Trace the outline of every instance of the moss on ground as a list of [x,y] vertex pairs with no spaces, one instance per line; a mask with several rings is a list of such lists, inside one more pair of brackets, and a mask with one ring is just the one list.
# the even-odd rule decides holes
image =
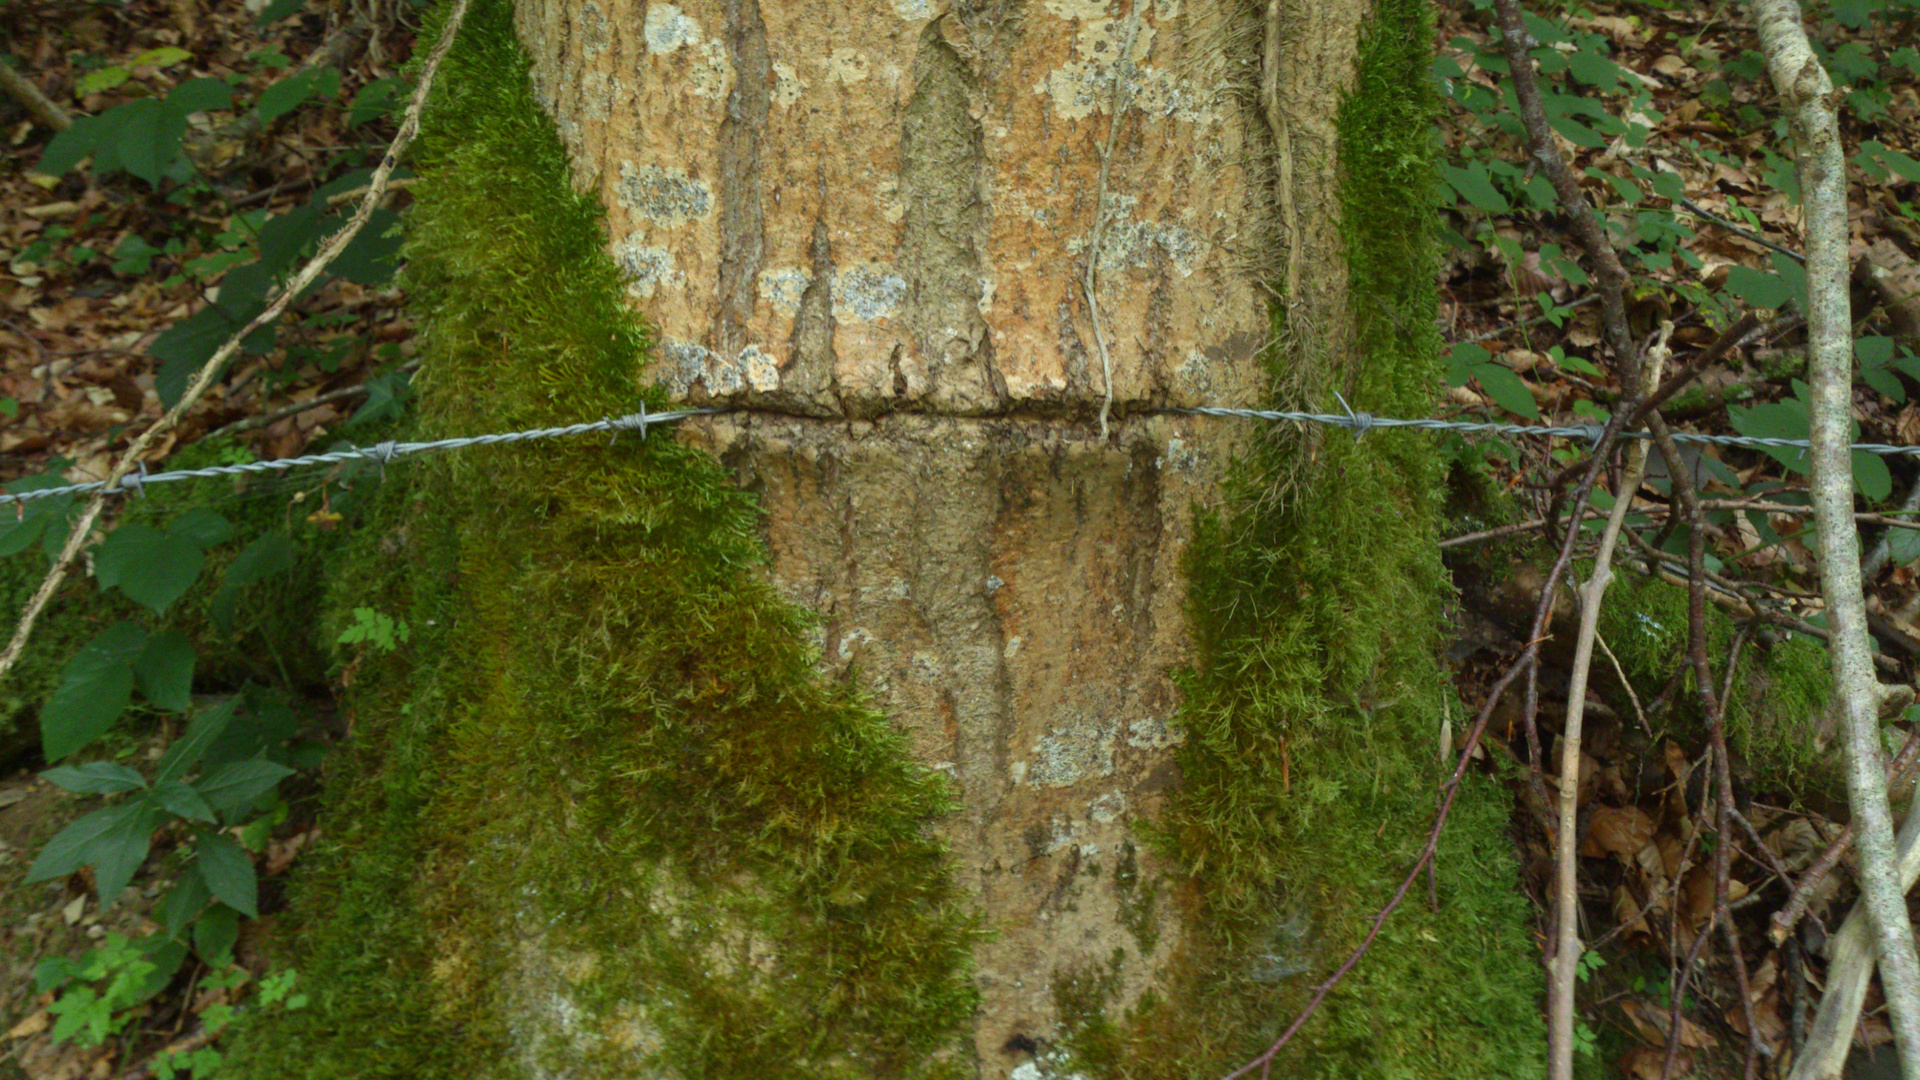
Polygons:
[[[1763,792],[1793,792],[1820,789],[1844,799],[1844,780],[1836,756],[1819,748],[1814,734],[1824,713],[1832,682],[1825,644],[1801,634],[1789,634],[1767,643],[1750,640],[1742,652],[1733,693],[1725,704],[1728,749],[1746,763],[1742,781]],[[1678,667],[1684,667],[1665,732],[1689,747],[1705,739],[1691,666],[1678,663],[1688,652],[1688,590],[1683,586],[1634,572],[1618,572],[1603,605],[1598,632],[1619,659],[1631,685],[1641,689],[1665,686]],[[1709,657],[1717,679],[1725,680],[1724,663],[1737,630],[1735,620],[1710,602],[1705,609]],[[1613,703],[1622,715],[1632,715],[1632,703],[1622,700]],[[1582,581],[1591,572],[1591,563],[1575,567]]]
[[[1103,971],[1080,972],[1058,984],[1075,1064],[1107,1076],[1188,1076],[1222,1072],[1263,1049],[1360,937],[1418,852],[1434,809],[1439,732],[1449,716],[1461,731],[1463,714],[1437,662],[1447,585],[1434,544],[1443,482],[1440,460],[1425,435],[1392,432],[1324,439],[1314,468],[1299,469],[1293,448],[1275,443],[1256,453],[1229,494],[1227,512],[1203,517],[1190,555],[1190,617],[1198,660],[1184,680],[1184,788],[1157,827],[1157,848],[1189,874],[1180,895],[1192,933],[1166,998],[1146,1000],[1129,1018],[1107,1015],[1112,983]],[[1541,975],[1507,835],[1508,801],[1497,783],[1470,776],[1440,846],[1434,910],[1419,892],[1392,918],[1369,954],[1274,1066],[1292,1077],[1532,1077],[1542,1072]],[[1432,154],[1428,5],[1415,0],[1377,3],[1360,51],[1358,82],[1340,110],[1343,224],[1359,355],[1334,380],[1354,409],[1386,415],[1425,415],[1438,384],[1431,210]]]
[[[849,687],[821,682],[804,638],[809,616],[778,599],[764,578],[757,506],[713,460],[660,434],[467,451],[419,470],[331,588],[328,620],[357,605],[407,613],[414,641],[394,656],[360,656],[349,696],[357,745],[329,769],[329,844],[300,889],[293,956],[315,1004],[246,1039],[244,1076],[299,1059],[307,1076],[669,1075],[715,1077],[957,1076],[971,1070],[963,1042],[975,1005],[968,960],[978,931],[927,824],[951,808],[946,780],[912,762],[890,724]],[[446,64],[417,149],[423,180],[408,226],[410,292],[423,319],[422,428],[437,436],[568,423],[665,405],[639,378],[648,343],[607,252],[599,206],[571,189],[563,148],[534,101],[505,0],[479,0]]]

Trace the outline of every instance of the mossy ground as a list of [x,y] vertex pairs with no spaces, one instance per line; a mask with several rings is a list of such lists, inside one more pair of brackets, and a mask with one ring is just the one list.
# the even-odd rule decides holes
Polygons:
[[[294,955],[315,1006],[249,1038],[243,1075],[299,1059],[307,1076],[629,1075],[635,1067],[689,1077],[958,1075],[974,998],[968,960],[977,929],[926,826],[950,807],[946,781],[912,763],[890,725],[850,687],[821,682],[804,641],[808,616],[781,601],[764,580],[757,505],[710,459],[659,434],[473,451],[417,469],[362,535],[356,562],[333,578],[329,612],[367,605],[406,615],[415,637],[395,656],[363,658],[350,693],[356,745],[328,778],[332,845],[307,876],[297,905]],[[597,205],[570,189],[563,149],[533,98],[505,2],[477,2],[443,71],[417,153],[424,177],[409,223],[410,291],[425,322],[421,426],[436,436],[568,423],[664,405],[639,379],[648,340],[625,306]]]
[[[1436,661],[1446,583],[1434,544],[1443,472],[1426,436],[1396,432],[1323,439],[1312,468],[1299,467],[1297,447],[1273,443],[1248,460],[1223,513],[1202,518],[1190,558],[1190,618],[1198,661],[1185,678],[1183,790],[1156,830],[1158,849],[1189,873],[1181,893],[1192,935],[1176,986],[1122,1018],[1108,1015],[1101,971],[1061,981],[1075,1059],[1108,1076],[1171,1077],[1221,1072],[1261,1051],[1358,939],[1419,850],[1435,807],[1440,731],[1449,718],[1462,731],[1465,717]],[[1277,1076],[1413,1078],[1531,1076],[1541,1073],[1540,970],[1507,834],[1507,799],[1496,783],[1471,776],[1454,811],[1438,856],[1434,908],[1421,891],[1395,914],[1371,952],[1274,1066]],[[1358,81],[1341,110],[1344,228],[1359,355],[1332,380],[1355,408],[1385,415],[1424,415],[1438,382],[1429,201],[1432,155],[1428,6],[1415,0],[1377,3],[1361,46]]]

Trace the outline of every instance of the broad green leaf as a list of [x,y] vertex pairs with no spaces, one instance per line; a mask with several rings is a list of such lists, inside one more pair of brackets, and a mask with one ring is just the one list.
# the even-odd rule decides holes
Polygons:
[[297,13],[305,8],[308,0],[272,0],[256,17],[255,27],[263,27]]
[[59,177],[72,169],[82,160],[94,153],[106,128],[93,117],[76,117],[71,127],[56,134],[43,149],[33,171]]
[[1892,489],[1892,478],[1884,457],[1867,451],[1853,451],[1851,455],[1852,478],[1855,487],[1864,497],[1873,502],[1882,502],[1890,496]]
[[134,680],[130,664],[146,643],[146,631],[131,623],[120,621],[92,640],[64,667],[61,682],[39,711],[44,758],[51,762],[66,757],[104,734],[130,701]]
[[[354,238],[328,270],[334,275],[368,287],[382,286],[392,281],[402,240],[399,234],[399,218],[393,211],[382,208],[373,211],[366,226]],[[323,231],[330,233],[335,230],[323,226]]]
[[407,88],[404,80],[392,78],[373,80],[363,86],[352,99],[349,110],[348,127],[352,128],[395,112]]
[[1442,173],[1445,180],[1460,196],[1476,208],[1492,213],[1505,213],[1511,210],[1510,203],[1494,186],[1485,167],[1477,164],[1469,167],[1443,166]]
[[167,711],[182,712],[190,708],[192,679],[195,663],[195,654],[191,641],[178,629],[169,629],[151,637],[131,665],[136,683],[142,694],[156,707]]
[[229,567],[221,588],[212,601],[210,615],[217,627],[224,632],[231,631],[233,618],[242,591],[248,586],[266,578],[290,570],[294,563],[292,541],[280,533],[267,533],[258,537],[239,553]]
[[101,905],[110,904],[129,883],[148,852],[152,832],[161,818],[155,807],[141,798],[88,814],[61,831],[45,845],[24,879],[28,883],[65,877],[85,865],[94,865]]
[[1679,174],[1670,172],[1656,172],[1651,181],[1651,185],[1656,194],[1671,201],[1677,202],[1686,196],[1685,184]]
[[274,788],[283,779],[295,771],[285,766],[261,758],[236,762],[220,767],[194,785],[208,804],[225,818],[230,819],[246,811],[254,802]]
[[166,934],[176,940],[211,899],[211,894],[202,878],[198,864],[190,863],[168,894],[160,903],[157,910]]
[[1615,62],[1596,53],[1585,51],[1576,51],[1567,56],[1570,74],[1580,82],[1607,91],[1617,89],[1621,76],[1621,69]]
[[186,50],[172,46],[162,46],[147,50],[133,58],[130,62],[134,67],[149,66],[160,68],[165,68],[191,58],[192,54]]
[[194,508],[187,511],[168,525],[167,532],[172,535],[186,538],[202,547],[211,547],[224,543],[233,537],[234,528],[228,520],[218,513],[206,508]]
[[340,86],[340,73],[336,68],[321,66],[296,73],[273,84],[263,91],[255,106],[255,112],[262,121],[271,121],[292,111],[312,99],[327,99],[337,94]]
[[222,966],[231,960],[232,950],[238,935],[238,913],[223,904],[214,904],[195,921],[192,934],[195,952],[209,965]]
[[186,116],[154,99],[144,99],[120,107],[114,111],[123,113],[115,146],[122,169],[156,187],[162,176],[179,156],[180,142],[186,127]]
[[157,783],[180,778],[195,764],[225,731],[233,719],[239,700],[238,696],[230,696],[214,707],[200,710],[189,725],[185,733],[171,744],[162,758],[156,776]]
[[[64,518],[72,503],[67,497],[50,497],[19,504],[0,507],[0,557],[10,556],[25,550],[39,538],[50,523]],[[57,475],[45,474],[24,478],[6,484],[4,489],[10,494],[66,486],[66,481]],[[61,528],[62,540],[66,531]]]
[[1730,267],[1725,287],[1727,291],[1753,307],[1772,310],[1784,309],[1793,295],[1789,285],[1776,275],[1742,266]]
[[196,840],[196,855],[201,874],[214,898],[250,918],[257,917],[257,879],[250,854],[230,837],[219,832],[202,832]]
[[231,108],[233,95],[231,86],[221,79],[208,77],[189,80],[182,83],[169,92],[166,100],[169,108],[183,114]]
[[186,536],[163,532],[150,526],[136,523],[122,526],[112,531],[98,549],[95,562],[96,574],[103,587],[118,588],[130,598],[160,614],[189,589],[197,578],[206,561],[201,545]]
[[156,782],[151,796],[157,805],[169,813],[188,820],[212,825],[216,819],[214,811],[194,789],[183,781],[176,779]]
[[60,766],[46,770],[40,774],[41,778],[66,790],[86,794],[112,794],[145,788],[147,782],[138,772],[113,762],[100,761],[77,766]]
[[1474,375],[1493,400],[1507,411],[1529,419],[1539,418],[1538,407],[1523,381],[1511,371],[1497,364],[1486,364],[1475,369]]
[[131,74],[125,67],[118,65],[109,65],[88,73],[77,80],[74,87],[76,94],[82,96],[104,92],[124,84],[131,78]]
[[1890,528],[1887,533],[1889,554],[1890,559],[1897,565],[1908,565],[1920,559],[1920,529],[1898,528]]

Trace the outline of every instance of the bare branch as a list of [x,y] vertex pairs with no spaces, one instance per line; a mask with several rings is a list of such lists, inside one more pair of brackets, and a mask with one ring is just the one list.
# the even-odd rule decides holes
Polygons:
[[1837,125],[1834,86],[1813,53],[1795,0],[1753,0],[1752,8],[1773,85],[1782,98],[1795,140],[1797,170],[1803,194],[1811,381],[1811,463],[1820,574],[1832,635],[1830,657],[1846,731],[1848,789],[1861,859],[1861,888],[1876,933],[1883,983],[1906,1079],[1920,1080],[1920,963],[1898,873],[1878,723],[1880,690],[1870,657],[1858,537],[1854,528],[1850,450],[1851,340],[1846,165]]

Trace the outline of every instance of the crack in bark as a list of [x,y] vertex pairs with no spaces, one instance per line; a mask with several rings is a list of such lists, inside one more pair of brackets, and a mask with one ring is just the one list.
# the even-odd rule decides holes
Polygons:
[[727,101],[726,114],[716,135],[720,186],[718,309],[715,316],[711,347],[729,359],[750,342],[747,327],[755,307],[758,274],[764,257],[764,226],[762,148],[771,101],[772,82],[765,27],[758,0],[726,0],[726,48],[735,78]]

